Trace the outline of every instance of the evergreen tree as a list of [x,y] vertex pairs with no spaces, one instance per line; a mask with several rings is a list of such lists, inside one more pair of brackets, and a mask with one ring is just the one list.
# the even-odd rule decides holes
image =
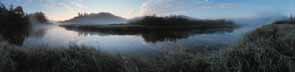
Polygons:
[[9,42],[11,43],[18,44],[18,45],[22,44],[22,43],[24,39],[28,34],[30,28],[30,24],[28,18],[25,14],[22,7],[18,6],[14,8],[13,6],[10,6],[9,10],[4,4],[0,3],[0,36],[1,36]]

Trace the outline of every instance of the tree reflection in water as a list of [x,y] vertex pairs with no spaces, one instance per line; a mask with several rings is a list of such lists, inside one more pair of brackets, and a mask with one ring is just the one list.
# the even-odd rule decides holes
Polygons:
[[197,34],[206,34],[220,32],[232,32],[233,30],[233,28],[223,28],[205,29],[163,29],[145,30],[127,30],[129,29],[123,30],[89,30],[73,28],[67,28],[65,29],[72,30],[73,30],[79,33],[79,35],[83,35],[83,36],[96,34],[103,35],[135,35],[140,36],[147,42],[153,43],[167,41],[175,41],[180,39],[184,39]]

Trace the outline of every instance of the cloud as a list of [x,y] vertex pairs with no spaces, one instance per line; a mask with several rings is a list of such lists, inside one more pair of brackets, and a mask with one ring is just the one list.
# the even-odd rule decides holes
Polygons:
[[[74,16],[79,12],[81,12],[90,11],[91,9],[86,5],[82,4],[82,1],[86,1],[84,0],[28,0],[26,1],[36,5],[37,6],[41,6],[41,11],[45,12],[47,16],[51,19],[58,20],[66,19],[70,18]],[[38,4],[40,5],[37,5]]]
[[195,11],[206,9],[217,9],[215,8],[221,9],[236,8],[240,6],[238,4],[230,3],[216,3],[212,1],[208,0],[145,0],[145,1],[141,7],[140,11],[142,15],[154,15],[152,14],[163,15],[176,14],[184,12]]

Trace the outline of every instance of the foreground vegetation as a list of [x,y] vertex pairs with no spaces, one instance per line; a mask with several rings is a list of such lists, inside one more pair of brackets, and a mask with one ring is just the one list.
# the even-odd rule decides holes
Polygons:
[[3,72],[208,72],[211,70],[209,69],[210,65],[208,61],[200,57],[193,56],[187,53],[179,53],[173,54],[171,53],[151,58],[135,57],[119,56],[115,56],[99,52],[94,49],[88,48],[77,48],[77,47],[65,49],[65,48],[52,49],[44,48],[21,48],[15,47],[11,45],[3,45],[2,43],[0,50],[0,71]]
[[225,52],[225,60],[230,71],[239,72],[294,72],[295,70],[294,69],[295,65],[294,60],[295,53],[294,48],[295,38],[294,40],[295,30],[295,25],[289,24],[272,24],[274,25],[270,25],[262,27],[251,33],[241,42],[241,44]]
[[121,65],[119,60],[109,55],[107,55],[100,53],[95,50],[88,48],[89,49],[83,48],[75,48],[65,49],[61,48],[57,49],[39,48],[21,48],[15,47],[11,45],[1,45],[0,52],[0,71],[3,72],[118,72],[123,71],[123,67]]

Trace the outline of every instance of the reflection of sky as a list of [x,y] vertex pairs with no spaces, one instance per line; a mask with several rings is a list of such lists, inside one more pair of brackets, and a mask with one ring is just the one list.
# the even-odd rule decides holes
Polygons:
[[181,14],[188,15],[196,17],[205,18],[214,18],[235,17],[253,16],[257,13],[262,13],[269,12],[287,14],[291,13],[291,11],[295,12],[294,9],[292,11],[291,7],[295,8],[295,0],[2,0],[0,1],[6,4],[23,5],[27,11],[31,12],[42,11],[46,13],[51,19],[58,20],[67,19],[75,15],[79,12],[111,12],[117,15],[129,18],[136,16],[150,14],[159,14],[163,15],[172,14]]

